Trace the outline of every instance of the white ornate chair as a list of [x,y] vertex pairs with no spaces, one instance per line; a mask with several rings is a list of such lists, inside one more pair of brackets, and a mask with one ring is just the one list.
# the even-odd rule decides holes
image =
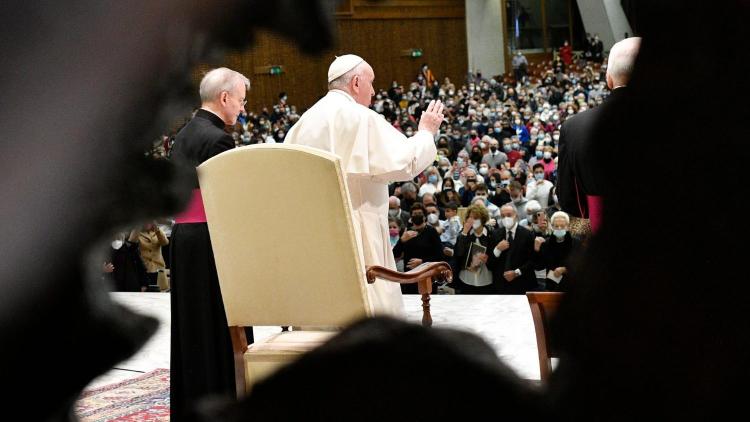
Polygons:
[[374,315],[366,283],[372,283],[376,278],[404,283],[418,283],[423,302],[423,325],[430,325],[429,298],[433,278],[452,278],[447,263],[427,263],[407,273],[400,273],[380,267],[365,268],[360,243],[356,240],[347,187],[339,158],[333,154],[303,146],[276,144],[264,144],[230,150],[199,165],[198,173],[221,289],[235,354],[235,370],[238,396],[244,395],[254,382],[307,351],[325,342],[335,331],[285,331],[247,347],[244,326],[342,327],[360,318]]

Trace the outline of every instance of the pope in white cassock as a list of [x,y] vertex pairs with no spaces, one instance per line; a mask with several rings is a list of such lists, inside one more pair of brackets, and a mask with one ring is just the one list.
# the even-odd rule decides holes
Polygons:
[[[380,115],[368,108],[375,93],[372,84],[375,78],[373,68],[357,55],[344,55],[335,59],[328,71],[328,94],[302,115],[286,136],[285,143],[311,146],[334,153],[341,158],[353,208],[353,217],[363,249],[365,265],[378,265],[395,270],[395,264],[389,243],[387,215],[388,205],[388,182],[411,180],[435,160],[436,148],[434,140],[443,119],[443,106],[439,100],[431,102],[421,116],[418,133],[408,139]],[[376,313],[401,316],[405,313],[399,284],[380,280],[367,287]]]

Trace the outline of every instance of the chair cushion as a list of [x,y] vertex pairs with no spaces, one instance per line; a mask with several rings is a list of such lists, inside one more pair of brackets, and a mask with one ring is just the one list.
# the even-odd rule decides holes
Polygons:
[[249,346],[246,355],[279,354],[299,354],[310,350],[322,344],[337,333],[333,331],[288,331],[276,334],[266,339]]

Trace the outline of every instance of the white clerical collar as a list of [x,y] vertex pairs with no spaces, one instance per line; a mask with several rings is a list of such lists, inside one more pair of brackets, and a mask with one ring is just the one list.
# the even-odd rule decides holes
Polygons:
[[342,90],[338,89],[332,89],[328,92],[337,93],[344,96],[345,97],[349,100],[353,102],[355,102],[354,98],[348,93]]

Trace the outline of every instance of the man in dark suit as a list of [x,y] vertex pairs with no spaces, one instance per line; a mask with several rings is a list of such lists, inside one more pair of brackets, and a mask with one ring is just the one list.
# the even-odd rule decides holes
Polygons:
[[607,84],[612,92],[601,105],[585,112],[574,116],[565,121],[561,128],[559,145],[557,191],[558,199],[561,209],[573,217],[582,218],[590,218],[592,228],[595,232],[601,222],[602,209],[605,192],[615,192],[615,181],[607,179],[609,172],[605,171],[607,164],[601,158],[613,154],[615,145],[608,144],[605,138],[594,136],[599,126],[606,124],[609,132],[620,134],[632,132],[632,123],[623,118],[623,110],[629,107],[629,98],[627,85],[634,66],[640,44],[640,38],[634,37],[621,41],[614,45],[610,53],[607,71]]
[[[171,410],[173,420],[181,419],[186,411],[199,398],[208,395],[235,398],[234,364],[231,342],[197,178],[193,177],[193,197],[186,211],[178,217],[172,233],[171,304],[171,380],[170,384]],[[194,172],[196,167],[208,159],[234,147],[234,140],[223,128],[234,125],[246,102],[245,97],[250,81],[242,74],[226,68],[218,68],[207,73],[200,84],[201,107],[190,122],[177,134],[173,148],[172,157],[176,163],[189,167]]]
[[515,208],[510,204],[501,206],[501,227],[492,233],[488,251],[489,259],[487,265],[492,272],[494,284],[500,294],[524,294],[528,291],[533,291],[537,283],[533,267],[534,245],[534,234],[529,230],[519,225]]

